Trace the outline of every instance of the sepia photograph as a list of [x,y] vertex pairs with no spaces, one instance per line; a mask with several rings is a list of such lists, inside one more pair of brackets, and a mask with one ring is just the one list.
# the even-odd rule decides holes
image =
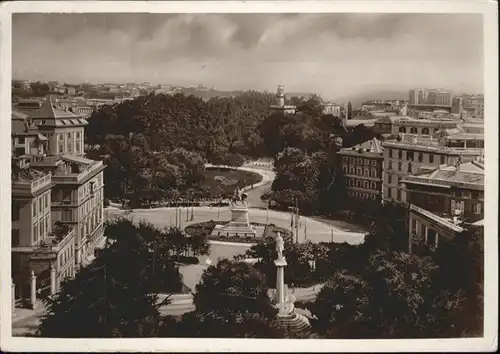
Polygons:
[[[431,339],[443,350],[496,351],[498,311],[498,186],[498,43],[497,4],[487,1],[435,2],[436,6],[412,1],[366,7],[355,1],[297,2],[176,2],[140,3],[106,2],[31,4],[23,1],[2,6],[1,170],[2,196],[1,298],[2,350],[98,351],[158,348],[147,338],[164,339],[171,351],[201,350],[284,351],[400,351],[433,350]],[[344,340],[358,347],[342,347],[332,340]],[[388,340],[375,346],[359,340]],[[274,339],[272,346],[258,339]],[[82,339],[80,345],[65,339]]]

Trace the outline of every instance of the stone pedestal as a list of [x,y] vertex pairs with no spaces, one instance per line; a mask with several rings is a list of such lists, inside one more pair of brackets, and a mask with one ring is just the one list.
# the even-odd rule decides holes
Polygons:
[[226,225],[220,228],[216,228],[213,233],[214,235],[237,236],[256,236],[256,231],[254,227],[249,223],[248,208],[245,206],[240,206],[231,208],[231,221]]
[[285,295],[284,272],[285,268],[287,265],[287,263],[285,259],[281,259],[283,260],[275,260],[275,264],[277,268],[276,285],[276,302],[278,305],[283,303],[285,302],[286,294]]

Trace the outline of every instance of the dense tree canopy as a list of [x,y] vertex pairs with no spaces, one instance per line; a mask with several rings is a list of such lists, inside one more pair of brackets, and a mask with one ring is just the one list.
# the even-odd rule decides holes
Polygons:
[[182,320],[178,327],[179,335],[187,337],[251,338],[278,338],[281,334],[275,318],[277,312],[271,303],[264,275],[250,265],[245,263],[222,260],[215,266],[209,267],[204,273],[200,282],[197,286],[194,301],[196,310],[183,316]]
[[41,336],[52,337],[143,337],[158,336],[162,326],[158,308],[165,304],[157,300],[156,293],[179,293],[183,287],[175,257],[190,248],[194,254],[206,254],[209,250],[205,239],[201,240],[194,237],[187,237],[178,229],[159,229],[146,222],[141,222],[136,225],[125,219],[117,219],[107,224],[106,233],[110,242],[97,259],[89,266],[81,269],[74,278],[63,283],[61,290],[54,299],[47,299],[48,314],[43,318],[39,329]]
[[[302,153],[301,164],[278,171],[277,183],[273,188],[278,194],[275,199],[287,199],[285,189],[299,192],[303,204],[321,202],[320,209],[325,209],[331,199],[338,194],[339,177],[335,179],[337,168],[334,153],[334,137],[341,137],[347,146],[361,142],[373,137],[373,132],[365,127],[344,128],[338,118],[322,113],[320,96],[292,100],[297,105],[298,113],[294,115],[285,115],[279,112],[271,113],[270,106],[275,102],[272,94],[249,91],[227,98],[214,97],[206,101],[193,96],[152,94],[110,106],[104,106],[92,113],[87,130],[86,142],[89,146],[88,157],[96,159],[104,158],[107,167],[105,192],[107,197],[141,197],[146,200],[157,200],[186,194],[187,189],[197,189],[202,178],[204,162],[209,162],[220,165],[241,166],[247,158],[268,156],[275,157],[282,156],[285,148],[294,148]],[[305,178],[304,172],[314,171],[314,178]]]
[[429,258],[422,258],[398,252],[380,251],[368,258],[362,270],[356,272],[345,270],[335,272],[331,280],[323,287],[316,300],[309,308],[316,318],[315,327],[320,333],[331,338],[413,338],[446,337],[453,334],[453,315],[463,310],[463,297],[460,291],[452,292],[445,290],[432,280],[437,267]]

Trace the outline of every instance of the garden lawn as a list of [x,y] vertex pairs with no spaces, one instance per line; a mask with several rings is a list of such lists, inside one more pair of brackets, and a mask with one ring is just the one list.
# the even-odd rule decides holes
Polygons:
[[262,176],[260,174],[252,172],[240,170],[224,168],[207,168],[205,171],[205,180],[201,184],[203,189],[207,189],[212,191],[219,190],[223,195],[232,194],[236,188],[240,189],[246,186],[258,183],[262,180]]

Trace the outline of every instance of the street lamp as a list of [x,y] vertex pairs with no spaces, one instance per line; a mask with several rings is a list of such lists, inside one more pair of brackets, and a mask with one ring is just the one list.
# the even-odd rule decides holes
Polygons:
[[186,222],[189,222],[189,213],[190,197],[190,192],[188,192],[187,199],[187,205],[186,209],[187,207],[186,214]]

